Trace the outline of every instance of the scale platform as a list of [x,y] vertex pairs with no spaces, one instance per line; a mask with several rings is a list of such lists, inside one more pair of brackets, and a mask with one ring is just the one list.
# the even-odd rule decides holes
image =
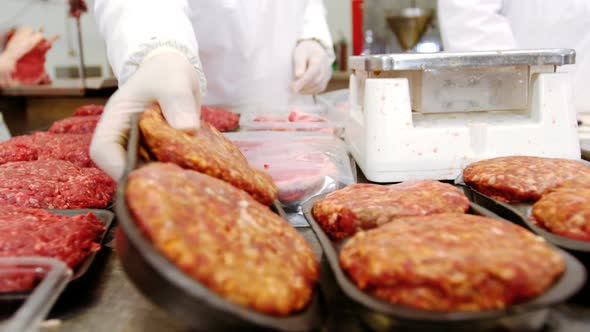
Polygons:
[[466,165],[475,161],[499,156],[522,155],[580,159],[580,146],[578,138],[576,113],[573,105],[571,79],[568,73],[559,72],[558,67],[575,63],[575,51],[568,49],[545,49],[539,50],[414,54],[408,53],[351,57],[350,96],[350,111],[346,126],[345,138],[351,152],[368,180],[375,182],[394,182],[423,179],[454,180]]

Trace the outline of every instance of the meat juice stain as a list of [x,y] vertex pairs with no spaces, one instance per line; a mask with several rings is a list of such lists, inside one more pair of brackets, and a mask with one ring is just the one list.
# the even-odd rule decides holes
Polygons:
[[438,148],[434,148],[433,150],[433,154],[434,152],[435,154],[438,153]]
[[265,169],[269,169],[269,165],[268,164],[264,164],[263,167]]

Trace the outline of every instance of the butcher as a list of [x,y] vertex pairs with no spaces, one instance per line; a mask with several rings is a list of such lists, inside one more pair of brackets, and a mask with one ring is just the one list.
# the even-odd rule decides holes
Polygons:
[[167,1],[145,0],[96,0],[94,9],[100,32],[106,42],[108,58],[119,83],[119,89],[110,99],[98,124],[90,148],[91,159],[115,180],[122,176],[125,160],[125,140],[133,114],[142,112],[150,103],[158,102],[168,123],[177,129],[194,130],[199,129],[200,109],[202,104],[223,104],[227,105],[263,103],[282,104],[308,101],[311,95],[324,91],[331,76],[331,66],[334,59],[333,46],[326,19],[326,10],[322,0],[275,1],[261,0],[173,0]]

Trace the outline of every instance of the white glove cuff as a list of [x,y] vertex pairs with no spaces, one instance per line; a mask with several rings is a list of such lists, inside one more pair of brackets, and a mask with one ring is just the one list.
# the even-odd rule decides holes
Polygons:
[[195,54],[185,45],[175,40],[153,38],[148,42],[141,44],[138,51],[132,54],[126,64],[127,65],[131,65],[137,68],[141,65],[141,63],[152,57],[165,51],[175,51],[185,56],[195,69],[197,74],[201,94],[201,98],[204,98],[207,90],[207,82],[202,67],[201,61],[197,54]]

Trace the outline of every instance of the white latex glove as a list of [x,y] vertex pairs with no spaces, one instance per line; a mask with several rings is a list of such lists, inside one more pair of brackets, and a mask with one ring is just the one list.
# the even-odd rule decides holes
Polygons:
[[311,94],[315,94],[324,91],[331,77],[332,70],[331,65],[331,60],[328,53],[317,41],[311,40],[304,40],[297,45],[294,51],[294,73],[295,79],[291,85],[291,89],[294,93]]
[[108,101],[94,134],[90,148],[90,155],[93,161],[112,178],[118,181],[123,174],[125,165],[126,143],[132,116],[142,112],[151,104],[158,102],[165,118],[172,127],[185,130],[197,130],[200,125],[200,116],[201,96],[198,77],[195,69],[183,54],[171,48],[164,48],[155,50],[145,58],[136,71],[128,80]]

